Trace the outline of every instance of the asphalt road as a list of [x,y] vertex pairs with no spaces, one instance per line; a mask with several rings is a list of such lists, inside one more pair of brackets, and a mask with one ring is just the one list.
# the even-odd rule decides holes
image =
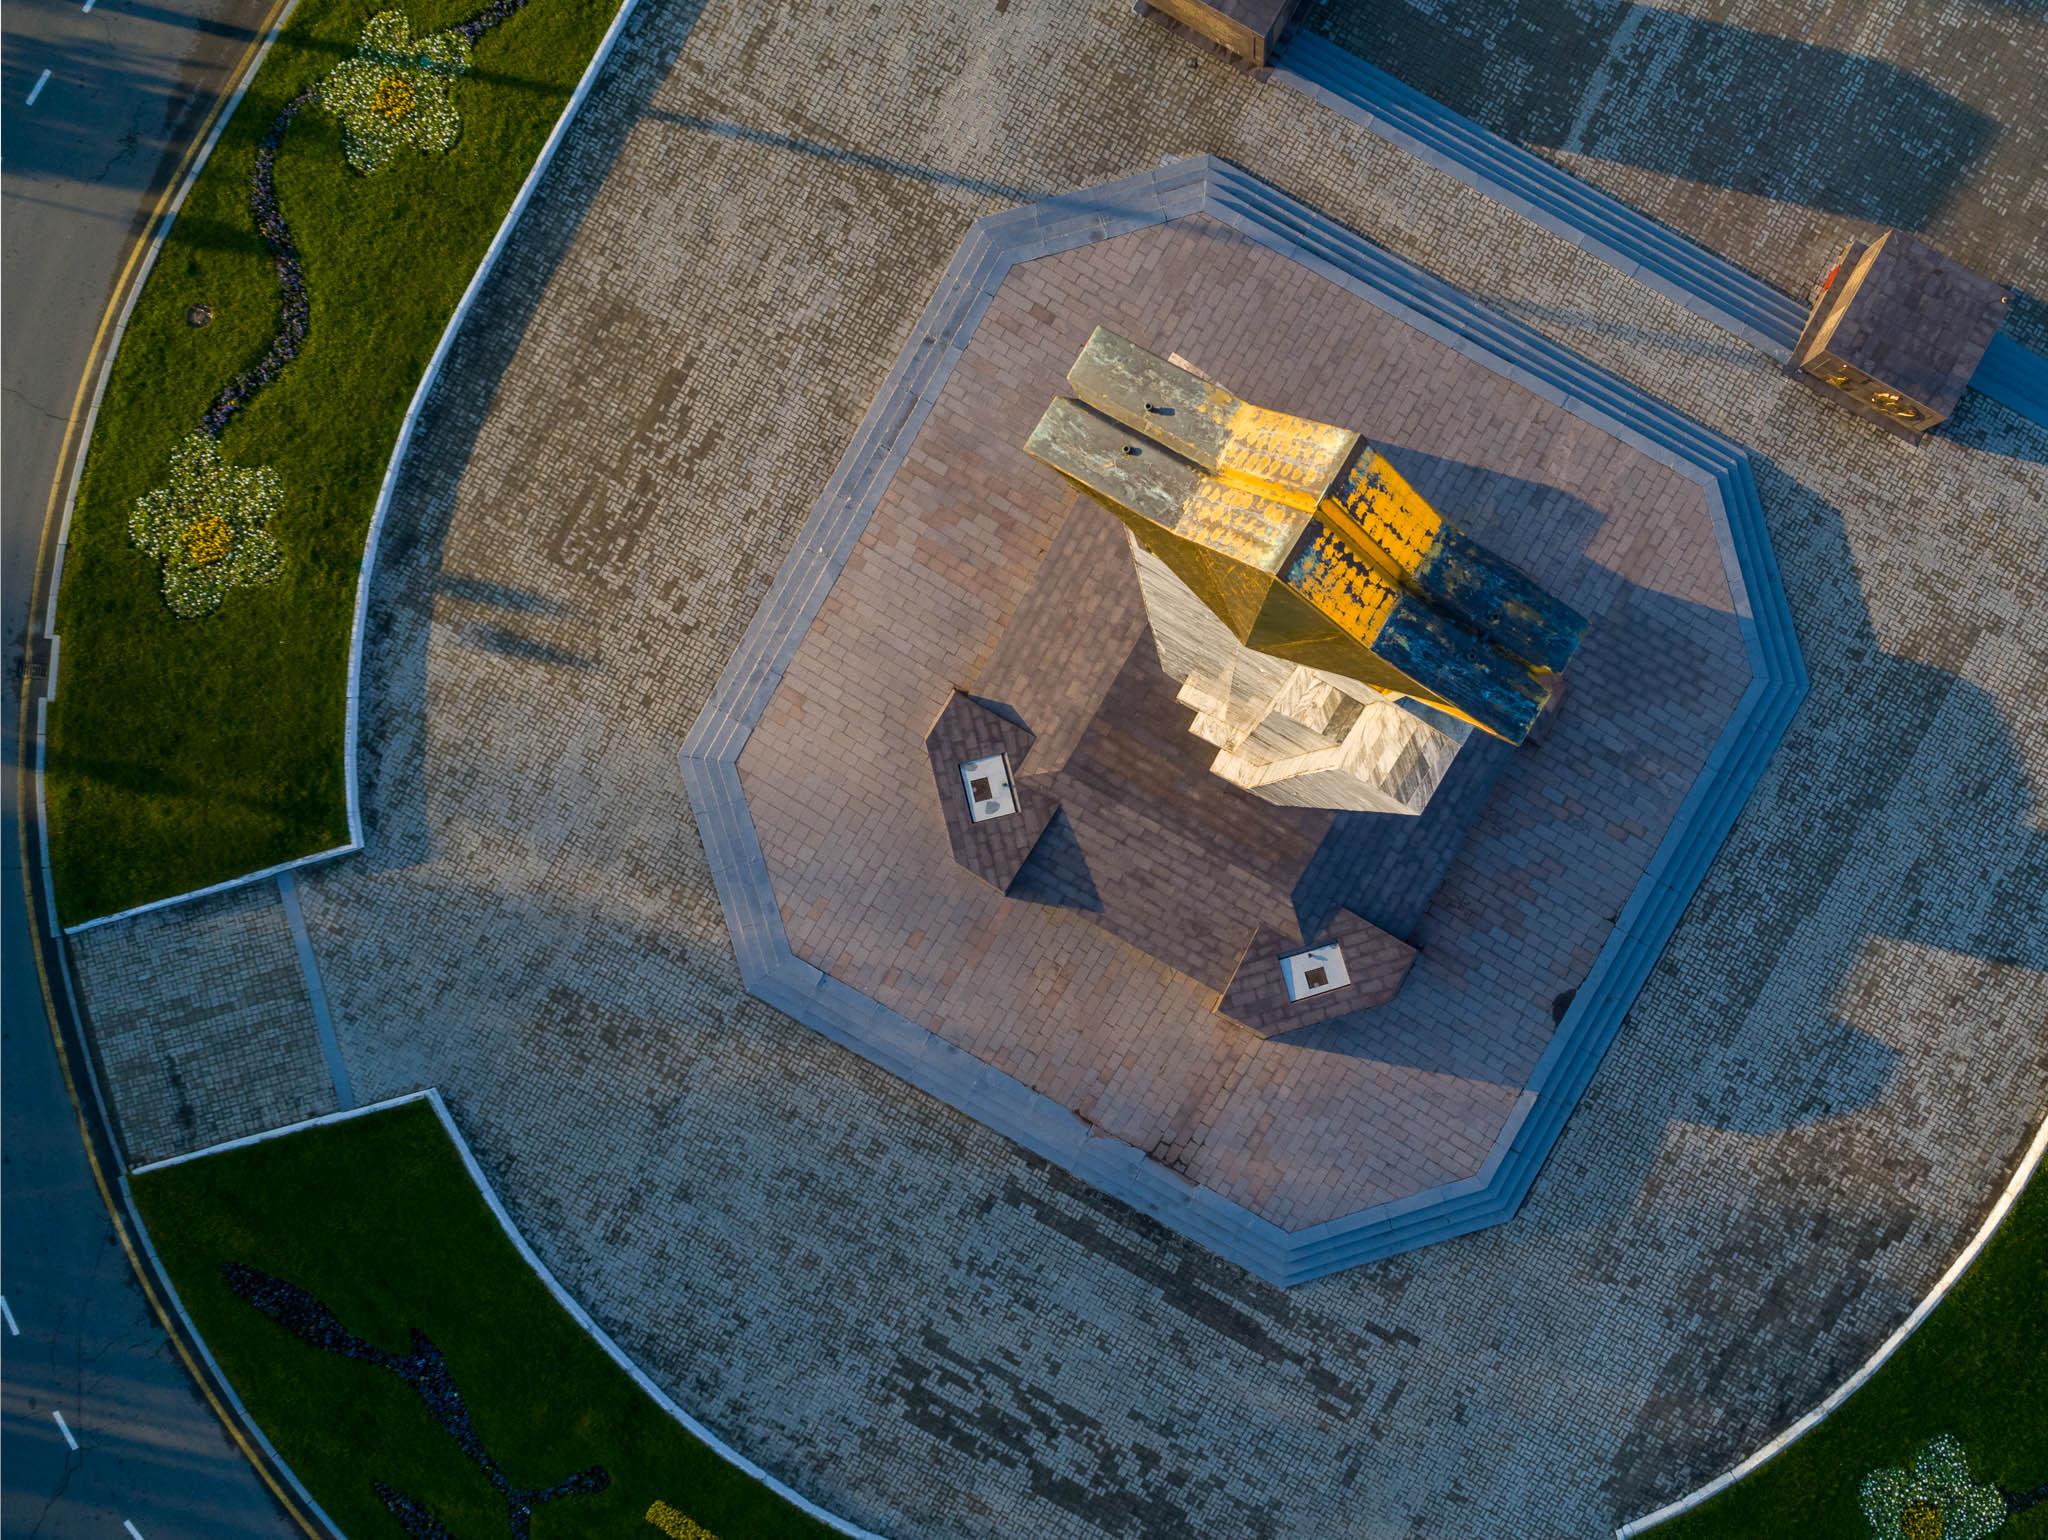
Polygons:
[[4,722],[5,873],[0,888],[4,1029],[0,1029],[0,1340],[0,1535],[107,1540],[236,1540],[298,1533],[202,1399],[147,1305],[101,1201],[56,1057],[26,928],[16,800],[18,693],[38,541],[68,416],[106,304],[130,246],[268,7],[257,0],[13,0],[6,9],[0,88],[0,230],[5,266],[0,271],[0,564],[6,648]]

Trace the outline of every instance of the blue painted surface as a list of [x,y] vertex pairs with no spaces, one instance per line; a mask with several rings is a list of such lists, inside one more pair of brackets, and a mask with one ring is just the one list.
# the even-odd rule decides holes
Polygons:
[[[681,768],[744,980],[753,994],[1063,1168],[1271,1282],[1293,1285],[1507,1220],[1518,1208],[1807,689],[1807,680],[1747,458],[1741,449],[1614,376],[1222,161],[1200,157],[978,221],[961,247],[681,751]],[[1202,211],[1659,459],[1707,478],[1734,600],[1754,678],[1544,1054],[1487,1161],[1472,1177],[1292,1233],[1181,1177],[1123,1142],[1102,1136],[1061,1106],[794,956],[736,768],[741,749],[996,287],[1013,263]]]
[[2002,332],[1994,337],[1971,381],[1971,387],[1986,394],[2037,425],[2048,427],[2048,358],[2024,347]]

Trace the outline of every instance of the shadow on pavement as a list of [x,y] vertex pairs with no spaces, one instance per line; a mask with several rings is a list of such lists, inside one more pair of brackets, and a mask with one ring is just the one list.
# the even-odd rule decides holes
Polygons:
[[1976,108],[1893,63],[1640,4],[1528,7],[1492,0],[1476,4],[1408,6],[1352,0],[1325,0],[1302,19],[1407,82],[1516,142],[1633,165],[1660,174],[1911,230],[1924,229],[1996,138],[2000,126]]

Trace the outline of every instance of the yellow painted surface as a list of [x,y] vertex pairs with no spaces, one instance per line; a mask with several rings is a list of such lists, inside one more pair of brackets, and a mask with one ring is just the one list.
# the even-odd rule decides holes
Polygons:
[[1305,519],[1293,508],[1260,491],[1216,477],[1203,476],[1184,506],[1174,532],[1230,560],[1244,563],[1268,573],[1277,573],[1297,538]]
[[1359,437],[1351,430],[1236,401],[1216,470],[1225,480],[1263,493],[1298,509],[1313,510],[1344,466]]
[[1313,607],[1346,635],[1368,649],[1393,610],[1400,592],[1334,530],[1325,528],[1298,563],[1295,587]]
[[[1438,688],[1455,690],[1498,722],[1515,714],[1498,690],[1540,701],[1543,669],[1499,646],[1485,652],[1477,625],[1494,626],[1505,612],[1525,627],[1540,627],[1545,616],[1514,597],[1530,581],[1462,535],[1353,430],[1246,403],[1176,363],[1097,327],[1068,377],[1087,403],[1054,401],[1026,446],[1111,510],[1248,648],[1441,707],[1489,732],[1499,731],[1381,657],[1377,649],[1390,622],[1403,631],[1400,657],[1424,631],[1435,632],[1424,671]],[[1486,619],[1475,623],[1466,612],[1472,592],[1485,595]],[[1463,631],[1472,644],[1462,655],[1453,637]],[[1507,678],[1510,664],[1521,667],[1521,681]]]
[[1334,492],[1323,499],[1318,511],[1325,520],[1344,532],[1365,556],[1396,582],[1410,582],[1441,541],[1446,522],[1379,453],[1368,451],[1348,497]]

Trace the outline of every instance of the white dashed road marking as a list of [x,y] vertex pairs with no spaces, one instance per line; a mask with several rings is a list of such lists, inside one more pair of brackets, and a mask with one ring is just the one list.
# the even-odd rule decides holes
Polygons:
[[25,105],[32,108],[51,76],[50,68],[44,68],[25,99]]
[[51,1413],[61,1434],[70,1450],[77,1451],[79,1446],[60,1411],[53,1409]]
[[145,1540],[132,1521],[124,1519],[123,1526],[128,1535],[134,1540]]
[[4,1295],[0,1295],[0,1319],[3,1319],[9,1335],[20,1336],[19,1328],[5,1299]]

